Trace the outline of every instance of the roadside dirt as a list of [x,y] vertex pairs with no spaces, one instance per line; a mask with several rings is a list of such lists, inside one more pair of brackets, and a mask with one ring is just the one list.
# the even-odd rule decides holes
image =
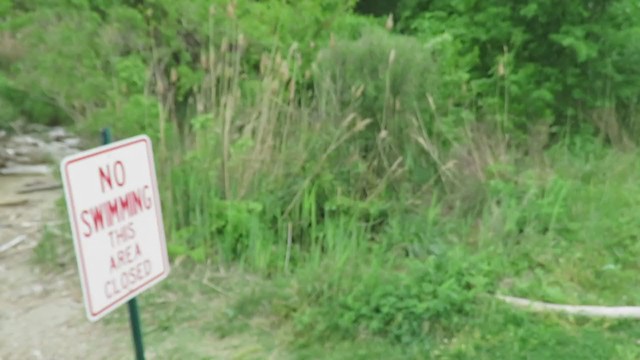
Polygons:
[[[70,236],[59,232],[69,231],[59,224],[68,215],[55,204],[63,198],[62,188],[58,184],[51,170],[65,155],[79,151],[79,140],[61,129],[42,129],[37,133],[7,137],[0,132],[0,360],[71,360],[134,359],[134,354],[126,312],[118,310],[107,319],[92,323],[86,318],[78,274]],[[181,268],[179,261],[172,265],[172,276],[145,296],[147,306],[143,315],[143,334],[147,359],[235,359],[287,359],[267,330],[261,339],[247,333],[222,336],[214,328],[225,321],[224,312],[227,305],[217,286],[213,291],[208,281],[209,268],[200,268],[196,271]],[[26,188],[39,191],[23,193]]]
[[[48,271],[34,261],[34,249],[41,239],[45,225],[59,222],[60,216],[56,212],[55,203],[62,195],[61,189],[56,189],[25,194],[18,194],[19,189],[39,183],[55,182],[51,175],[34,176],[0,176],[0,255],[0,360],[14,360],[41,359],[45,360],[98,359],[132,359],[131,345],[127,329],[120,329],[111,325],[107,327],[100,323],[90,323],[85,316],[76,269],[72,266],[65,267],[65,271]],[[17,239],[25,239],[7,250],[7,244]]]

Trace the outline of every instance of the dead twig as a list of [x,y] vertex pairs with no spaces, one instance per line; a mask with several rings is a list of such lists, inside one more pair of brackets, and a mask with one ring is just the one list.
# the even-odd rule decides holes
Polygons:
[[285,259],[284,268],[285,272],[288,272],[290,258],[292,242],[292,224],[290,221],[288,224],[287,241],[287,245]]
[[0,253],[6,252],[8,250],[16,246],[25,240],[28,237],[25,235],[20,235],[18,236],[12,240],[0,246]]
[[515,307],[530,310],[536,312],[550,312],[589,317],[615,318],[640,319],[640,306],[595,306],[573,305],[565,305],[542,302],[527,299],[508,296],[496,295],[496,298]]
[[29,202],[27,199],[18,199],[14,200],[11,200],[0,202],[0,207],[9,207],[25,205]]
[[53,190],[62,188],[62,185],[58,183],[53,183],[55,184],[47,184],[36,186],[34,186],[22,189],[17,192],[19,194],[25,194],[43,191]]

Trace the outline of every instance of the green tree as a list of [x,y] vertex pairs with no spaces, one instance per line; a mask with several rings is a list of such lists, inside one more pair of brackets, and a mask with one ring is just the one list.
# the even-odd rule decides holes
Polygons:
[[[640,87],[640,73],[637,67],[630,67],[632,60],[640,55],[636,42],[630,41],[639,30],[640,3],[628,0],[565,1],[537,0],[524,3],[499,0],[481,1],[477,0],[433,1],[401,0],[393,12],[398,20],[396,30],[425,38],[444,33],[451,34],[462,43],[460,54],[471,59],[470,70],[477,91],[484,100],[482,105],[493,113],[507,98],[510,104],[508,112],[523,119],[517,126],[525,126],[529,121],[537,119],[555,119],[557,123],[570,124],[589,116],[591,110],[606,105],[628,110],[636,104]],[[492,105],[491,95],[498,93],[502,103]],[[632,123],[631,111],[626,111],[626,124]]]

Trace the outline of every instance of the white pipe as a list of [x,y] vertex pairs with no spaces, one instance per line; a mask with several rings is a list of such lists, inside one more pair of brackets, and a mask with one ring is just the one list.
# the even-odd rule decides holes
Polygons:
[[619,318],[636,319],[640,319],[640,306],[615,306],[611,307],[607,306],[593,306],[571,305],[565,305],[542,302],[521,298],[499,295],[495,297],[515,307],[528,309],[537,312],[555,312],[590,317]]

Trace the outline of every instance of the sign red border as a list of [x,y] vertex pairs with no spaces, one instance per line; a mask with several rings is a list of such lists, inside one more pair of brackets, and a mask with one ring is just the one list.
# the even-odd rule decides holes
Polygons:
[[[164,240],[164,231],[162,219],[161,205],[159,196],[151,143],[149,138],[145,136],[142,138],[133,138],[128,142],[124,142],[118,145],[70,160],[64,164],[66,183],[68,186],[68,193],[72,215],[72,221],[75,231],[74,241],[77,243],[79,251],[77,255],[80,261],[82,274],[83,288],[91,316],[96,318],[112,309],[116,305],[125,299],[134,297],[140,290],[162,277],[168,275],[169,267],[166,246],[166,240]],[[156,205],[156,220],[159,232],[162,236],[160,243],[164,255],[163,268],[162,272],[116,299],[105,307],[96,311],[93,307],[89,293],[88,280],[85,263],[84,254],[82,250],[82,242],[78,235],[80,234],[77,219],[77,215],[73,198],[73,192],[69,176],[68,170],[71,165],[80,161],[117,150],[122,148],[140,143],[144,142],[146,147],[151,179],[154,189],[154,197]]]

